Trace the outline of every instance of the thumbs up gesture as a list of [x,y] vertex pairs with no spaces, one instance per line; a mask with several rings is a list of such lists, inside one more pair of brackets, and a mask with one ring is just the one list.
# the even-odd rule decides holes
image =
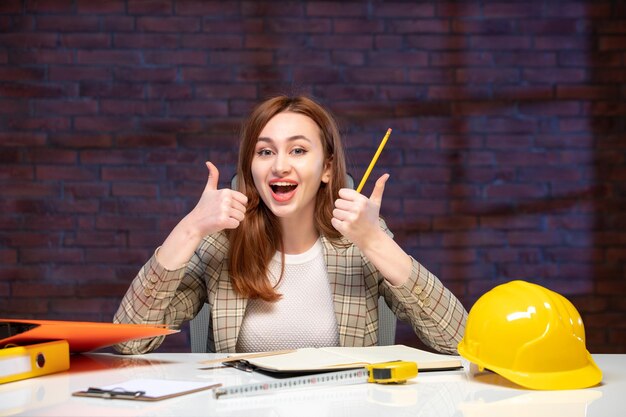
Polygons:
[[373,190],[369,198],[351,189],[344,188],[339,191],[339,197],[335,202],[335,207],[331,222],[334,228],[360,248],[362,249],[368,240],[375,237],[381,230],[379,224],[379,214],[386,181],[388,180],[390,174],[383,174],[376,182]]
[[237,228],[244,218],[246,210],[247,198],[245,195],[237,191],[229,189],[217,189],[219,178],[219,171],[215,165],[207,161],[206,165],[209,171],[208,176],[207,183],[199,200],[195,207],[186,217],[200,236],[204,236],[224,230]]

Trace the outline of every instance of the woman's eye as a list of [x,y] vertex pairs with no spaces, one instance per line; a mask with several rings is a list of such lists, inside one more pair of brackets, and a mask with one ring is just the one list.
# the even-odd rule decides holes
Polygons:
[[257,155],[262,156],[269,156],[273,153],[268,149],[262,149],[257,151]]
[[302,148],[296,148],[292,150],[292,153],[295,155],[304,155],[306,152],[306,150]]

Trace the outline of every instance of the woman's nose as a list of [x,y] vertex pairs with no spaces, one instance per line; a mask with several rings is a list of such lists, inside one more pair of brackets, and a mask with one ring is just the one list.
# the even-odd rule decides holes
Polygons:
[[283,174],[287,172],[289,172],[290,166],[288,158],[288,156],[282,153],[278,153],[276,156],[274,160],[273,169],[275,173],[279,174]]

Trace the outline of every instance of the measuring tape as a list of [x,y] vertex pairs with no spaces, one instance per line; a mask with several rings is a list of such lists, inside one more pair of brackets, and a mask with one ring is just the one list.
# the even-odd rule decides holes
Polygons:
[[309,386],[346,385],[369,382],[382,383],[404,383],[408,379],[415,377],[418,372],[416,362],[397,361],[378,364],[368,365],[363,368],[316,374],[305,376],[282,379],[230,387],[221,387],[213,389],[213,396],[217,399],[267,394],[278,390],[300,388]]

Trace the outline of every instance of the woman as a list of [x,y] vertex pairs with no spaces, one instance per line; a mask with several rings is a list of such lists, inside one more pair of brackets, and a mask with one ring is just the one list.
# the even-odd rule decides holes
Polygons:
[[[460,303],[440,281],[397,245],[378,214],[388,173],[379,178],[369,198],[345,187],[346,170],[343,149],[336,123],[326,110],[310,98],[278,96],[261,103],[243,125],[237,173],[239,190],[217,189],[219,172],[211,162],[206,163],[209,173],[206,187],[196,207],[180,221],[133,281],[114,318],[114,322],[178,325],[194,317],[206,302],[210,307],[209,346],[216,352],[266,351],[289,348],[332,346],[371,346],[377,343],[377,302],[381,294],[397,317],[410,323],[420,339],[439,352],[454,353],[462,337],[467,313]],[[125,342],[115,347],[122,353],[145,353],[159,347],[164,337]]]

